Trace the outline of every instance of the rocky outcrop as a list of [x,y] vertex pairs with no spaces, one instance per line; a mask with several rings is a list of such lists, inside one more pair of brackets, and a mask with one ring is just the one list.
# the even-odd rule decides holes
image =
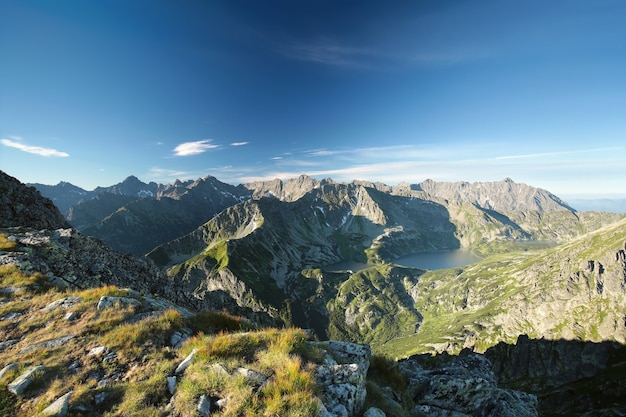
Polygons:
[[557,340],[531,339],[526,336],[520,336],[515,344],[500,343],[486,351],[485,355],[493,365],[494,372],[500,384],[513,387],[535,394],[539,397],[539,411],[561,415],[622,415],[626,410],[626,384],[623,378],[623,373],[626,368],[626,345],[607,341],[599,343],[585,342],[577,340]]
[[42,197],[40,193],[33,187],[27,187],[18,180],[8,175],[4,172],[0,170],[0,228],[15,227],[21,226],[39,229],[54,229],[68,227],[68,224],[57,208],[49,199]]
[[427,180],[412,187],[413,190],[422,191],[434,196],[459,203],[471,203],[485,209],[501,211],[556,211],[565,210],[574,211],[566,203],[550,192],[521,183],[516,183],[509,178],[500,181],[490,182],[438,182],[431,180]]
[[460,416],[525,417],[537,416],[537,399],[535,395],[499,387],[489,362],[484,356],[464,350],[459,356],[442,355],[434,357],[429,355],[415,356],[399,362],[400,369],[407,375],[409,382],[409,394],[415,404],[412,415],[416,417],[437,416]]
[[336,341],[329,341],[316,344],[328,350],[329,354],[324,360],[325,364],[316,366],[314,372],[316,381],[323,405],[322,416],[334,417],[355,416],[361,412],[367,395],[366,386],[366,378],[370,363],[371,351],[370,346]]

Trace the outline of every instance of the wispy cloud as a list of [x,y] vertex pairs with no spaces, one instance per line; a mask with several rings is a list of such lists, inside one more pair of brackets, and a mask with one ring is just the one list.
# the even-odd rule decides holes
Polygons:
[[204,140],[189,142],[181,143],[174,148],[174,154],[177,156],[188,156],[200,154],[205,152],[209,150],[219,148],[219,145],[212,144],[212,139],[206,139]]
[[6,139],[0,139],[0,143],[5,146],[15,148],[25,152],[42,156],[47,157],[67,157],[71,156],[68,153],[49,148],[27,145],[23,143],[16,140]]
[[283,50],[285,55],[293,59],[327,65],[341,67],[357,67],[364,66],[369,58],[376,54],[376,52],[368,49],[347,46],[335,41],[328,39],[311,41],[294,41],[289,44],[287,48]]
[[230,145],[235,147],[248,145],[250,143],[246,141],[242,141],[240,142],[234,142],[230,144]]
[[611,152],[620,151],[624,149],[623,147],[608,147],[604,148],[599,148],[580,150],[574,150],[551,152],[537,153],[527,154],[513,155],[501,156],[494,158],[498,160],[507,159],[521,159],[534,158],[549,157],[570,155],[579,154],[583,154],[595,152]]

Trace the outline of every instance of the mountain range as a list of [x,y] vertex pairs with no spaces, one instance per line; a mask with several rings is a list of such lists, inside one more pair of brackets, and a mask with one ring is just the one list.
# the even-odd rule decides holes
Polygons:
[[[66,183],[53,195],[54,188],[40,191],[69,204],[65,218],[57,216],[52,228],[71,222],[83,232],[74,234],[72,240],[90,242],[89,234],[128,254],[121,256],[130,269],[134,258],[141,263],[142,273],[119,274],[114,260],[103,256],[81,272],[49,262],[39,267],[69,282],[77,275],[133,286],[195,311],[224,310],[265,326],[288,325],[311,329],[319,340],[334,339],[370,345],[375,354],[432,364],[419,355],[462,355],[469,350],[485,354],[496,367],[503,380],[539,395],[540,407],[558,407],[566,415],[572,411],[554,404],[585,377],[590,385],[623,367],[625,358],[616,353],[626,342],[626,214],[578,211],[550,192],[513,181],[401,184],[394,186],[363,181],[342,183],[303,176],[286,181],[257,182],[233,187],[211,177],[164,186],[139,183],[133,176],[126,180],[136,187],[113,186],[87,200]],[[398,265],[397,259],[407,254],[468,248],[483,259],[473,264],[433,270]],[[505,347],[520,344],[520,336],[531,340],[528,349],[544,358],[535,367],[548,363],[562,371],[543,374],[535,385],[521,383],[530,374],[506,372],[506,362],[522,352]],[[578,341],[570,348],[604,352],[601,366],[585,375],[585,366],[567,367],[558,361],[566,347],[558,341]],[[625,409],[612,395],[612,411]],[[576,406],[591,409],[594,398]],[[582,352],[573,362],[588,361]],[[532,340],[554,341],[555,345],[536,343]]]

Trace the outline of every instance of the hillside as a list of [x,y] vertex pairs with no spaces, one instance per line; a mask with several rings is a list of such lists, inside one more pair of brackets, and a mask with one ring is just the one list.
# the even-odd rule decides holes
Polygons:
[[626,342],[626,325],[622,319],[626,310],[626,262],[624,254],[626,239],[626,219],[615,223],[553,248],[539,251],[528,251],[492,256],[479,263],[460,268],[428,272],[421,276],[415,288],[415,307],[424,317],[419,331],[409,337],[395,340],[381,346],[381,350],[402,355],[409,353],[440,351],[457,352],[466,347],[481,351],[499,342],[514,342],[519,335],[527,335],[532,338],[577,340],[597,342],[611,340],[622,344]]
[[[300,326],[313,328],[322,339],[330,336],[379,345],[395,338],[412,334],[421,321],[421,311],[415,309],[418,277],[426,271],[390,267],[399,256],[435,249],[472,248],[485,256],[495,253],[553,246],[624,217],[605,213],[577,213],[555,203],[552,211],[497,211],[459,200],[453,203],[434,198],[426,199],[392,193],[379,184],[373,188],[361,183],[340,184],[329,181],[313,182],[301,177],[290,184],[288,194],[276,183],[257,184],[256,192],[263,196],[228,208],[191,233],[156,248],[147,255],[158,266],[164,269],[176,287],[182,287],[195,294],[199,306],[219,305],[229,309],[245,308]],[[370,268],[356,273],[326,271],[324,267],[342,261],[356,261],[369,264]],[[294,193],[293,184],[302,184],[306,193]],[[393,326],[383,317],[398,317]],[[383,279],[384,285],[371,282]],[[288,195],[298,195],[292,202]]]
[[[622,371],[626,369],[624,341],[626,220],[623,215],[577,211],[541,200],[540,210],[515,209],[507,196],[489,208],[461,197],[441,198],[405,185],[394,187],[361,181],[345,184],[299,177],[284,187],[275,182],[258,184],[247,191],[252,196],[227,207],[197,229],[151,251],[148,261],[112,250],[103,242],[69,228],[60,215],[31,188],[28,194],[17,180],[2,176],[14,196],[29,195],[29,210],[17,209],[9,198],[0,227],[0,326],[3,330],[0,353],[0,403],[9,414],[28,415],[39,413],[55,401],[66,414],[46,415],[194,415],[205,412],[217,415],[287,415],[360,416],[364,410],[374,416],[475,415],[486,408],[493,416],[573,415],[618,415],[625,410]],[[394,265],[396,257],[417,250],[471,247],[486,259],[464,267],[431,271]],[[21,377],[34,369],[31,384],[22,394],[13,393]],[[342,260],[368,263],[357,271],[328,266]],[[169,190],[182,201],[193,183],[179,184]],[[47,213],[58,220],[45,227],[31,213]],[[529,190],[505,180],[493,189]],[[288,328],[280,330],[285,325],[313,329],[311,334]],[[99,305],[108,300],[118,307],[109,311]],[[349,394],[336,389],[349,380]],[[341,339],[321,342],[306,340],[313,333],[315,339]],[[190,371],[175,371],[185,361]],[[564,401],[571,392],[579,393],[576,398]],[[536,192],[522,194],[536,200]]]
[[[437,367],[398,366],[381,356],[372,357],[368,345],[331,341],[321,342],[309,341],[306,333],[298,329],[258,329],[254,322],[228,314],[209,311],[195,312],[149,292],[158,290],[171,298],[174,294],[151,268],[138,259],[115,252],[101,242],[69,229],[32,229],[32,225],[41,225],[19,210],[5,210],[0,220],[0,414],[20,416],[233,416],[237,415],[274,416],[418,416],[426,409],[436,409],[443,413],[474,412],[481,403],[505,416],[536,416],[536,398],[532,395],[498,387],[493,374],[482,357],[465,358],[448,367],[466,371],[446,380],[433,381],[430,391],[420,394],[409,389],[411,380],[442,371]],[[432,400],[444,396],[449,384],[468,384],[474,378],[484,378],[488,383],[451,401]],[[36,193],[31,194],[29,213],[39,212],[51,204]],[[10,184],[19,195],[27,189],[0,171],[0,185]],[[134,288],[123,288],[110,283],[127,284]]]

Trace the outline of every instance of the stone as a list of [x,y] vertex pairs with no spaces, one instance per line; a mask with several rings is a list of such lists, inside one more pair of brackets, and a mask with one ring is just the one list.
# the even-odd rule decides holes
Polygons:
[[16,363],[10,363],[0,370],[0,379],[2,379],[7,373],[11,372],[16,371],[19,369],[19,365]]
[[255,385],[260,386],[264,384],[268,378],[268,377],[256,371],[245,368],[237,368],[233,371],[243,376],[247,382],[251,383]]
[[482,410],[491,410],[489,415],[501,417],[537,417],[537,397],[531,394],[499,388],[490,363],[484,356],[465,350],[458,356],[441,355],[436,357],[428,355],[418,355],[399,362],[399,367],[409,380],[409,395],[418,406],[413,414],[421,416],[481,415]]
[[108,351],[107,347],[103,346],[93,347],[88,353],[87,356],[99,356],[103,354]]
[[8,385],[7,389],[14,394],[19,396],[24,392],[37,376],[45,372],[45,367],[41,365],[37,365],[29,368],[25,371],[16,379]]
[[328,349],[333,357],[338,362],[336,363],[345,364],[356,363],[367,373],[371,356],[371,349],[369,345],[332,340],[314,343],[317,345]]
[[20,340],[14,339],[10,339],[3,342],[0,342],[0,352],[4,351],[7,348],[17,343]]
[[51,405],[46,408],[39,414],[40,416],[57,417],[64,417],[67,415],[69,407],[69,401],[73,391],[69,391],[69,392],[55,400]]
[[363,417],[386,417],[386,413],[385,413],[381,410],[380,409],[375,407],[370,407],[363,415]]
[[106,392],[100,392],[94,395],[94,400],[96,405],[100,405],[101,404],[106,400],[107,394]]
[[63,345],[76,336],[77,335],[68,335],[57,338],[48,340],[31,345],[24,348],[19,352],[22,354],[42,349],[46,349],[50,350]]
[[215,403],[215,404],[218,409],[222,409],[225,408],[228,402],[228,399],[226,398],[219,398]]
[[365,381],[370,362],[371,352],[369,345],[358,344],[338,341],[326,341],[322,342],[310,342],[328,351],[330,357],[325,360],[323,365],[319,365],[314,368],[314,374],[317,385],[320,389],[320,398],[330,416],[336,417],[358,415],[363,407],[367,393]]
[[175,374],[179,374],[183,372],[192,362],[197,352],[197,348],[194,348],[190,354],[181,362],[175,370],[174,372]]
[[60,308],[65,309],[71,308],[76,304],[82,301],[82,297],[65,297],[50,303],[41,309],[40,311],[44,312],[48,312],[53,311]]
[[97,310],[100,311],[115,306],[128,306],[134,309],[140,308],[142,304],[140,301],[134,298],[125,297],[102,296],[99,301],[97,305]]
[[355,415],[359,413],[365,401],[366,394],[365,383],[365,378],[366,374],[360,366],[356,364],[342,364],[338,365],[321,365],[316,367],[314,373],[317,385],[320,389],[321,399],[331,413],[338,416],[345,414],[341,409],[345,409],[346,415]]
[[200,415],[206,417],[210,416],[211,403],[209,398],[205,395],[201,395],[198,402],[197,409]]
[[167,379],[167,385],[168,391],[172,396],[175,392],[176,388],[176,376],[168,376]]
[[73,312],[69,312],[64,316],[64,320],[69,321],[73,321],[79,318],[80,315],[76,312],[75,311]]
[[225,377],[231,376],[230,375],[227,369],[220,363],[213,363],[208,366],[207,369],[212,372],[220,376]]
[[178,331],[175,331],[170,338],[170,345],[175,348],[179,348],[184,342],[186,340],[190,337],[192,333],[191,329],[185,328],[183,328]]

